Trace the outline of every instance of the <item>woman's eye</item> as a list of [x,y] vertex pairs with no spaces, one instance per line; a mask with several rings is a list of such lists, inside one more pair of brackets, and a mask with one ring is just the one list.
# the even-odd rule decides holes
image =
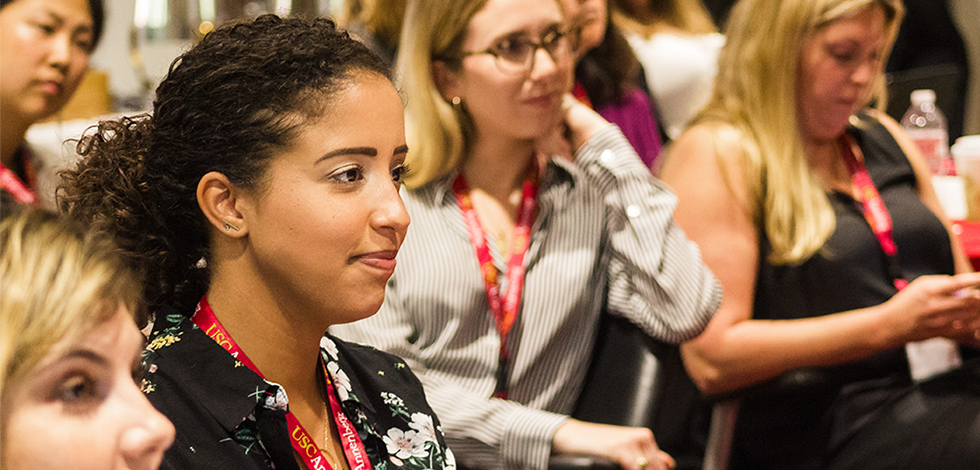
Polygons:
[[351,167],[343,170],[333,175],[332,178],[340,182],[345,183],[350,183],[355,182],[363,178],[363,170],[359,167]]
[[75,405],[87,402],[97,398],[98,394],[97,388],[94,380],[90,377],[86,375],[74,375],[65,379],[60,386],[58,390],[58,399],[69,405]]
[[56,27],[54,25],[46,23],[36,23],[35,26],[44,33],[48,35],[52,34],[56,31]]
[[403,180],[409,169],[407,165],[400,165],[392,170],[391,173],[392,181],[399,185],[403,184]]
[[91,39],[74,39],[74,45],[78,48],[86,53],[90,53],[92,49],[93,45]]
[[526,41],[518,39],[505,39],[497,44],[496,49],[498,54],[506,59],[517,60],[522,58],[529,47],[529,43]]

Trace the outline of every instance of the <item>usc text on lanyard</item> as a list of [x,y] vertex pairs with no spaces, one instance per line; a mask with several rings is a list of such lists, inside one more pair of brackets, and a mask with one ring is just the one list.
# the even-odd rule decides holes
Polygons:
[[[328,401],[338,429],[346,459],[352,470],[370,470],[371,466],[362,442],[341,408],[334,387],[321,357],[319,363],[323,370],[327,388]],[[191,320],[212,339],[239,361],[265,380],[264,376],[230,336],[217,319],[204,296],[198,305],[197,310]],[[310,470],[333,470],[326,457],[316,443],[317,441],[309,434],[292,413],[288,412],[286,416],[291,445]]]
[[892,221],[889,213],[883,201],[863,163],[855,157],[855,153],[860,151],[850,134],[845,133],[839,138],[838,143],[843,157],[852,176],[853,185],[857,188],[858,196],[857,200],[861,205],[864,216],[878,240],[886,256],[888,272],[896,288],[901,290],[908,285],[908,281],[904,279],[899,264],[897,254],[897,247],[892,236]]
[[523,184],[522,198],[518,211],[514,229],[506,275],[508,286],[506,296],[501,298],[500,288],[497,277],[497,270],[492,261],[485,233],[478,219],[471,197],[471,192],[462,173],[458,175],[453,184],[453,190],[465,221],[471,243],[475,249],[482,273],[489,305],[493,313],[500,340],[496,385],[493,397],[507,400],[507,384],[509,375],[510,357],[506,344],[506,339],[518,315],[525,272],[525,257],[530,244],[530,235],[534,222],[538,193],[538,171],[536,159],[532,159],[528,169],[527,177]]

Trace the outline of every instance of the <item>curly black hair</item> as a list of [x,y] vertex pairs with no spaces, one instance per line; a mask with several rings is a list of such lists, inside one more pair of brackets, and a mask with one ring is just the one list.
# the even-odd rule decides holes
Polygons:
[[207,220],[197,204],[196,185],[207,172],[222,172],[236,186],[262,193],[269,160],[293,141],[299,128],[321,116],[331,96],[357,72],[375,73],[391,80],[391,70],[373,53],[327,19],[308,21],[265,15],[251,21],[224,26],[207,34],[202,41],[173,62],[158,89],[152,115],[140,115],[102,123],[86,132],[78,144],[78,152],[84,157],[77,167],[63,172],[58,198],[62,210],[113,235],[135,271],[142,276],[145,299],[151,313],[166,304],[188,313],[207,289],[210,273],[206,266],[210,256]]

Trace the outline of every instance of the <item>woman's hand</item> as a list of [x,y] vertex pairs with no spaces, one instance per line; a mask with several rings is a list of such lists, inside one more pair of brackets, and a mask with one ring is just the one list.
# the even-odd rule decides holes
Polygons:
[[980,272],[950,276],[921,276],[911,283],[886,303],[891,312],[892,326],[895,337],[899,342],[919,341],[935,337],[944,337],[960,341],[970,341],[966,344],[978,344],[980,334]]
[[552,444],[554,453],[585,454],[606,457],[616,462],[625,470],[672,470],[676,464],[672,457],[659,449],[652,433],[649,429],[617,426],[584,422],[570,418],[556,431]]
[[609,125],[609,122],[593,110],[579,101],[571,93],[567,93],[563,96],[562,107],[563,119],[548,135],[538,140],[537,147],[539,154],[552,158],[559,157],[574,161],[574,156],[580,147],[601,129]]

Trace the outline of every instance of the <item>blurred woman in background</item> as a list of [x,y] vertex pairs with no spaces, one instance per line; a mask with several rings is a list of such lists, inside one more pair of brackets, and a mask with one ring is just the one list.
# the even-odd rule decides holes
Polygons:
[[647,166],[653,169],[662,146],[661,130],[652,98],[647,90],[644,73],[629,44],[621,32],[611,21],[610,4],[605,0],[565,0],[565,11],[580,30],[576,58],[574,95],[599,113],[602,117],[618,126]]
[[677,138],[687,123],[708,100],[717,67],[718,54],[725,38],[719,34],[701,0],[610,0],[614,8],[613,21],[623,31],[644,69],[647,83],[660,114],[662,122],[670,139]]
[[25,136],[30,125],[56,114],[69,100],[88,71],[89,59],[103,33],[104,14],[102,0],[0,0],[0,89],[0,178],[0,188],[21,203],[38,203],[53,208],[58,169],[48,165],[33,156],[26,143]]

